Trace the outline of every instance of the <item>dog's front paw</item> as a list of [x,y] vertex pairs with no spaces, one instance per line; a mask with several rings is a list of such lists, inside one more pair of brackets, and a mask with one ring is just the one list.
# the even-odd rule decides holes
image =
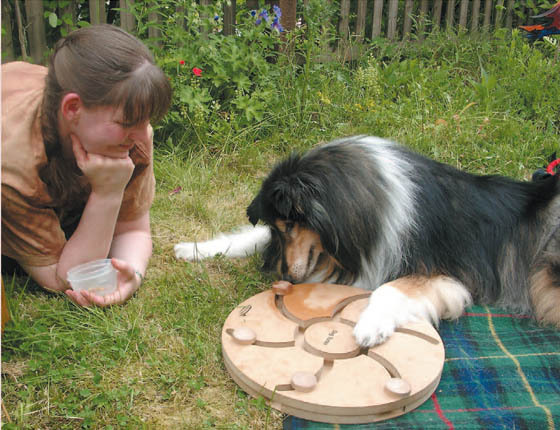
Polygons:
[[357,343],[364,347],[370,347],[384,342],[394,333],[396,329],[416,318],[418,314],[418,304],[390,284],[384,284],[375,290],[371,295],[367,306],[360,316],[354,330],[354,335]]
[[190,261],[197,261],[201,257],[200,252],[198,248],[198,244],[195,242],[182,242],[184,243],[179,243],[174,246],[175,255],[177,259],[185,260]]
[[385,342],[394,332],[397,327],[397,323],[396,319],[384,313],[375,313],[368,307],[361,315],[354,329],[354,336],[358,344],[364,347],[370,347]]

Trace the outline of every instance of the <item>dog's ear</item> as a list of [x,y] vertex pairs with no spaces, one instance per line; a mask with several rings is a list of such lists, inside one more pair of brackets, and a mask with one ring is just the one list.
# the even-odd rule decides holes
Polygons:
[[302,183],[294,184],[293,181],[282,180],[275,183],[273,190],[271,193],[271,198],[275,209],[283,218],[295,220],[301,218],[304,214],[304,210],[302,204],[302,199],[305,188]]
[[262,217],[262,194],[260,191],[247,208],[246,213],[251,224],[255,226]]

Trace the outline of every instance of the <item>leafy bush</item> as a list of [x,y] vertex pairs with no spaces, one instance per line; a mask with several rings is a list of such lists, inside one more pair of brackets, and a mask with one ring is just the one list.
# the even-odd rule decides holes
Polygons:
[[[280,32],[277,25],[279,12],[263,8],[255,11],[239,8],[235,35],[226,36],[222,34],[223,18],[221,1],[204,8],[193,2],[178,2],[165,0],[150,8],[140,2],[135,3],[134,10],[138,22],[145,22],[150,13],[157,12],[161,17],[161,44],[152,47],[158,53],[159,61],[171,81],[174,91],[174,102],[169,114],[162,125],[166,135],[176,140],[205,144],[208,136],[218,133],[227,133],[227,129],[238,130],[263,119],[270,105],[269,100],[275,92],[273,65],[278,55],[276,47],[280,41]],[[140,33],[145,33],[146,28],[139,28]]]
[[[159,12],[161,37],[157,41],[149,40],[174,88],[174,103],[167,117],[158,127],[158,145],[193,149],[204,147],[221,152],[246,142],[265,138],[279,129],[288,130],[295,136],[312,139],[334,124],[336,129],[354,123],[366,124],[369,133],[391,136],[393,124],[414,121],[427,128],[436,123],[473,119],[473,130],[480,128],[480,122],[510,115],[525,121],[532,121],[539,129],[555,131],[559,128],[560,88],[557,82],[557,66],[552,59],[555,47],[548,43],[529,44],[518,31],[498,30],[492,35],[471,36],[464,32],[436,31],[428,35],[422,43],[414,41],[396,43],[379,38],[366,45],[365,54],[350,62],[341,61],[333,52],[336,47],[332,19],[336,14],[336,6],[319,0],[310,0],[301,11],[302,22],[289,34],[282,34],[274,28],[274,20],[282,11],[267,8],[251,11],[239,5],[235,35],[223,36],[222,1],[203,8],[193,2],[165,0],[149,7],[147,2],[136,2],[134,11],[140,24],[138,34],[147,38],[147,29],[157,24],[147,22],[150,12]],[[403,128],[395,137],[407,132]]]

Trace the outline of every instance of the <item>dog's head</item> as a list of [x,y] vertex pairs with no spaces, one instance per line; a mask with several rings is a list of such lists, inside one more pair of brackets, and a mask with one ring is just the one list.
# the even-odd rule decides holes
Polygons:
[[352,225],[354,216],[358,213],[354,203],[347,197],[349,171],[355,167],[348,165],[353,160],[346,160],[326,150],[313,151],[303,156],[295,154],[277,165],[263,183],[261,189],[247,209],[247,215],[253,226],[260,220],[271,227],[271,240],[263,255],[265,269],[279,272],[283,279],[296,283],[308,280],[319,281],[333,279],[337,282],[352,282],[359,271],[361,262],[360,238],[355,236],[357,224]]

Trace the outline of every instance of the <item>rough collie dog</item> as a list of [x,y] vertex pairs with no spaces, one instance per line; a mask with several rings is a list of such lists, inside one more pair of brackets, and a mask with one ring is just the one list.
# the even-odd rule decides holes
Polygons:
[[302,155],[293,155],[277,165],[263,183],[261,189],[246,211],[253,226],[260,220],[265,225],[199,243],[180,243],[175,246],[176,257],[183,259],[205,258],[221,253],[230,256],[242,256],[255,251],[263,251],[264,268],[276,270],[283,279],[294,283],[309,282],[326,282],[353,285],[374,291],[354,330],[355,339],[363,346],[370,346],[384,341],[400,326],[414,319],[424,319],[437,324],[440,318],[457,318],[472,299],[484,304],[495,304],[515,312],[533,315],[540,322],[560,326],[560,175],[553,175],[531,182],[521,182],[498,176],[476,176],[426,158],[392,142],[374,137],[357,136],[331,142]]

